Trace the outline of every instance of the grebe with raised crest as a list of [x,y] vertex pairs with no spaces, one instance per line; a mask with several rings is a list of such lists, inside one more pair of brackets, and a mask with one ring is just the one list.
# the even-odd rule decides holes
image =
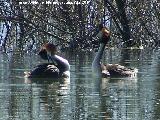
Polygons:
[[40,57],[45,60],[48,60],[48,63],[43,63],[39,65],[36,66],[33,70],[29,72],[25,72],[26,75],[25,76],[29,78],[62,78],[60,77],[69,78],[70,76],[70,66],[68,60],[67,60],[64,58],[60,56],[56,55],[57,50],[56,45],[49,43],[47,43],[43,45],[39,52]]
[[98,52],[96,54],[92,63],[92,70],[94,73],[95,74],[100,75],[102,77],[136,77],[138,71],[139,70],[135,68],[131,69],[133,68],[128,68],[124,66],[117,64],[105,64],[101,63],[101,59],[102,59],[103,52],[105,49],[106,44],[107,44],[110,39],[110,34],[111,34],[109,30],[101,24],[100,24],[99,28],[99,32],[98,35],[97,35],[100,41],[98,42],[100,42],[100,46]]

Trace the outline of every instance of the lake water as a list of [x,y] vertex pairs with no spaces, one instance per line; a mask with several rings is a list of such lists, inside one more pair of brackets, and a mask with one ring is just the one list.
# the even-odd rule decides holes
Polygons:
[[[110,50],[104,55],[103,60],[104,62],[113,63],[119,63],[125,65],[129,67],[135,67],[139,70],[137,78],[105,78],[103,79],[95,77],[92,73],[91,66],[94,54],[88,52],[84,52],[65,54],[71,65],[71,76],[70,80],[63,83],[55,82],[31,83],[27,83],[24,77],[24,71],[28,71],[38,64],[42,62],[36,54],[22,53],[18,52],[14,53],[7,53],[9,54],[0,53],[0,120],[70,120],[156,120],[160,119],[160,54],[160,50],[134,50],[130,52],[121,54],[121,52],[118,48],[114,50]],[[47,77],[46,79],[43,81],[47,81]]]

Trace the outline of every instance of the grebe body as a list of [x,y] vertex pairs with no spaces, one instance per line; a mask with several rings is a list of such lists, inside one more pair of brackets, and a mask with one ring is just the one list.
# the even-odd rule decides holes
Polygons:
[[56,55],[56,46],[50,43],[46,43],[48,44],[44,44],[39,52],[40,57],[45,60],[48,60],[48,63],[43,63],[39,65],[37,65],[34,69],[27,73],[25,73],[28,78],[59,78],[63,77],[67,78],[70,77],[70,72],[69,74],[70,67],[69,62],[65,59],[60,56]]
[[101,61],[103,53],[104,50],[106,45],[110,39],[110,31],[106,28],[101,25],[100,26],[100,30],[98,34],[98,36],[100,40],[100,46],[98,52],[96,54],[92,63],[92,71],[97,74],[101,76],[102,77],[136,77],[138,71],[139,70],[135,68],[131,69],[133,68],[128,68],[124,66],[117,64],[105,64],[101,63]]

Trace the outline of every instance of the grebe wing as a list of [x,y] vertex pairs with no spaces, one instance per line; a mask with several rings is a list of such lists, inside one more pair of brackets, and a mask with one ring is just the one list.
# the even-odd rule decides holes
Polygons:
[[27,77],[32,78],[45,78],[43,77],[48,78],[53,77],[54,78],[58,78],[60,76],[60,72],[58,68],[54,65],[50,64],[46,63],[48,64],[42,64],[38,65],[31,71],[29,76]]
[[111,76],[124,76],[128,77],[126,76],[131,77],[136,76],[136,75],[138,71],[137,69],[133,68],[128,68],[124,66],[117,64],[107,64],[109,65],[105,65],[107,70],[108,70]]

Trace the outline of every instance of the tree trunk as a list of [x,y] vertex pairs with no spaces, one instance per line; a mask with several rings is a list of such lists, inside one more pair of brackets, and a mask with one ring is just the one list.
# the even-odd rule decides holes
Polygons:
[[118,18],[121,24],[122,28],[122,34],[121,32],[123,41],[125,44],[123,44],[127,47],[129,47],[133,46],[134,43],[132,43],[134,42],[130,40],[131,36],[129,24],[129,22],[126,15],[125,8],[125,4],[124,0],[115,0],[117,5],[118,11],[119,18],[118,16]]

